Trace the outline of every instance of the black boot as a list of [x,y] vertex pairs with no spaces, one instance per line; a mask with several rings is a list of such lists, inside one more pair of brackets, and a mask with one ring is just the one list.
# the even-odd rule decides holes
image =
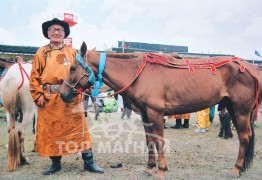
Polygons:
[[61,160],[62,156],[52,156],[49,158],[53,161],[52,162],[51,166],[47,169],[43,171],[43,174],[46,175],[50,175],[56,172],[60,171],[62,166],[61,165]]
[[84,161],[84,171],[87,171],[96,173],[100,173],[100,174],[104,173],[104,169],[97,166],[94,161],[93,158],[93,154],[91,149],[87,150],[83,152],[82,153],[82,158]]
[[180,129],[182,126],[181,121],[183,120],[179,119],[176,119],[176,123],[173,127],[172,125],[171,128],[176,129]]
[[189,119],[184,119],[184,125],[183,123],[182,128],[189,128]]

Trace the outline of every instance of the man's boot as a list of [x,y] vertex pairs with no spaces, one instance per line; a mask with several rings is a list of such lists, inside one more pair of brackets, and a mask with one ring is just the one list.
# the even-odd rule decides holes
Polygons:
[[55,173],[56,172],[60,171],[62,166],[61,165],[61,160],[62,156],[52,156],[49,158],[53,161],[52,162],[51,166],[47,169],[43,171],[43,174],[46,175],[50,175]]
[[189,128],[189,119],[184,119],[184,125],[183,123],[182,128]]
[[176,119],[176,123],[173,127],[172,125],[171,128],[176,129],[180,129],[182,126],[181,120],[182,121],[181,119]]
[[93,154],[91,149],[87,150],[83,152],[82,153],[82,158],[84,162],[84,171],[87,171],[96,173],[100,173],[100,174],[104,173],[104,169],[97,166],[94,161],[93,158]]

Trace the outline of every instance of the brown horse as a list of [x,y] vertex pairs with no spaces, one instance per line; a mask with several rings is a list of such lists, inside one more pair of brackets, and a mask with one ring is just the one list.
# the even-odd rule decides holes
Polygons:
[[[181,114],[195,112],[212,106],[218,104],[222,107],[226,107],[231,116],[237,131],[240,143],[238,157],[236,162],[230,173],[235,176],[240,176],[240,173],[251,167],[253,159],[254,151],[254,130],[251,124],[250,118],[252,110],[256,109],[262,98],[262,76],[260,71],[253,65],[239,58],[231,57],[216,57],[208,59],[188,60],[178,60],[166,55],[163,56],[137,53],[138,54],[119,54],[114,53],[106,55],[106,63],[103,75],[103,82],[115,91],[117,91],[131,102],[133,110],[139,112],[144,123],[144,127],[146,134],[146,140],[149,153],[147,168],[143,171],[151,175],[156,164],[156,159],[154,149],[157,148],[158,158],[158,171],[156,175],[160,179],[164,178],[164,172],[168,169],[164,150],[165,146],[163,126],[164,128],[163,116],[170,114]],[[71,65],[69,73],[62,86],[60,91],[62,99],[66,102],[73,101],[77,89],[81,88],[83,90],[91,87],[92,83],[87,81],[91,74],[85,71],[83,67],[88,66],[92,69],[93,73],[97,76],[99,67],[99,60],[100,54],[92,50],[86,53],[87,49],[84,42],[81,48],[82,64],[77,60]]]

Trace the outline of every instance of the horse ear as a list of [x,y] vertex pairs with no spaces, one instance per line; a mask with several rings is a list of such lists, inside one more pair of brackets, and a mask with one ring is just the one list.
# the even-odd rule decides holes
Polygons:
[[96,48],[94,48],[90,51],[93,52],[97,51],[96,50]]
[[86,54],[87,50],[87,46],[85,42],[83,42],[81,46],[80,51],[81,55],[84,56]]

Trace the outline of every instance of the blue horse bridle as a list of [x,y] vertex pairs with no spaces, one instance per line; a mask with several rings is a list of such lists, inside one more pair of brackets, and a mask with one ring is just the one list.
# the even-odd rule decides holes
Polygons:
[[80,81],[80,80],[86,76],[88,77],[88,79],[87,83],[89,83],[92,85],[94,85],[94,88],[91,94],[93,96],[98,96],[98,89],[102,87],[103,86],[102,77],[103,77],[102,74],[104,70],[106,62],[106,53],[101,53],[100,56],[99,67],[98,78],[97,82],[94,73],[88,64],[84,62],[84,61],[81,55],[79,54],[76,55],[76,59],[81,65],[87,73],[84,73],[82,77],[73,85],[68,84],[70,83],[64,82],[64,83],[70,87],[74,92],[79,92],[75,87]]

